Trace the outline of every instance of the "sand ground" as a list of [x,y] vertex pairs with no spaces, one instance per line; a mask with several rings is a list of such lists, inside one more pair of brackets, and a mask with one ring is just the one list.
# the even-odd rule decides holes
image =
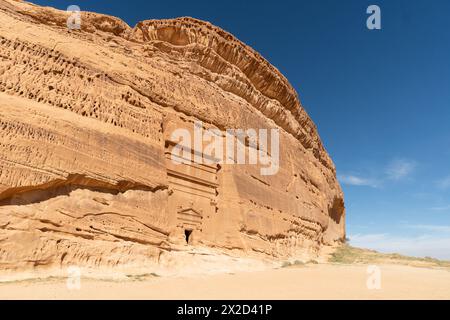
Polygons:
[[80,289],[69,290],[65,279],[23,281],[0,284],[0,299],[450,299],[450,270],[445,268],[425,268],[397,265],[380,265],[381,289],[368,289],[367,282],[370,276],[366,265],[347,265],[320,264],[316,265],[297,266],[254,272],[246,272],[231,274],[220,274],[204,276],[176,277],[150,277],[126,281],[112,281],[81,278]]

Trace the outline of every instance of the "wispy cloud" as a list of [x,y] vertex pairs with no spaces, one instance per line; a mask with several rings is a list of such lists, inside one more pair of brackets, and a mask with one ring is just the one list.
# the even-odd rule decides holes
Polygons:
[[430,225],[418,224],[416,225],[406,225],[407,228],[409,228],[426,231],[433,232],[439,232],[448,233],[450,237],[450,225]]
[[409,176],[414,170],[416,166],[416,162],[411,160],[403,159],[397,159],[393,161],[387,166],[386,172],[387,178],[393,180],[400,180]]
[[439,206],[430,208],[431,210],[436,211],[446,211],[450,210],[450,205],[446,205],[448,206]]
[[438,187],[442,189],[446,189],[450,188],[450,176],[448,176],[438,181],[437,182]]
[[377,187],[377,185],[376,181],[368,178],[361,177],[354,175],[339,175],[338,178],[341,183],[346,185],[361,186]]
[[374,177],[368,177],[359,175],[351,174],[342,174],[338,176],[339,181],[344,185],[359,186],[366,186],[376,188],[382,186],[385,181],[392,180],[399,181],[408,177],[413,173],[417,165],[416,161],[405,159],[397,159],[392,161],[385,167],[384,172],[382,169],[378,176]]
[[450,234],[445,232],[440,235],[425,235],[413,237],[399,236],[395,236],[388,234],[357,234],[349,236],[351,245],[358,247],[372,249],[386,253],[398,253],[412,256],[421,257],[429,256],[437,258],[450,260]]

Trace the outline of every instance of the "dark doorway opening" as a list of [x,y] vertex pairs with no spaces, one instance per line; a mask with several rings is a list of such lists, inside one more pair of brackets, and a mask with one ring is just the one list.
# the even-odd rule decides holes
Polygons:
[[189,243],[189,239],[192,233],[192,230],[190,229],[185,229],[185,237],[186,243]]

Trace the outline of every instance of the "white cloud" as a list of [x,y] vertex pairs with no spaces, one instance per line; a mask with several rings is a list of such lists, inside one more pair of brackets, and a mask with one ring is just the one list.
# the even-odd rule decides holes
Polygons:
[[441,206],[429,208],[432,210],[437,211],[446,211],[450,210],[450,205],[446,205],[448,206]]
[[450,226],[442,225],[426,225],[421,224],[417,225],[406,225],[407,228],[409,228],[427,231],[436,232],[441,232],[448,233],[450,236]]
[[400,180],[409,176],[414,170],[417,164],[413,161],[404,159],[398,159],[393,161],[387,166],[386,173],[388,179],[395,180]]
[[402,159],[398,159],[391,162],[386,168],[384,174],[382,172],[378,177],[372,178],[362,177],[357,175],[349,174],[343,174],[338,176],[339,181],[344,185],[361,186],[367,186],[375,188],[382,186],[387,180],[394,180],[398,181],[406,178],[412,174],[414,170],[417,165],[415,161],[411,160]]
[[338,177],[339,181],[343,184],[357,186],[364,186],[377,187],[377,183],[374,180],[353,175],[339,175]]
[[[398,253],[411,256],[422,257],[428,256],[443,259],[450,260],[450,233],[442,229],[438,231],[445,231],[440,235],[425,235],[413,237],[399,236],[395,236],[387,234],[369,234],[361,235],[362,234],[349,235],[351,246],[371,249],[386,253]],[[433,228],[437,226],[425,226]]]
[[442,189],[446,189],[450,188],[450,176],[447,176],[447,177],[443,179],[438,181],[437,183],[438,187]]

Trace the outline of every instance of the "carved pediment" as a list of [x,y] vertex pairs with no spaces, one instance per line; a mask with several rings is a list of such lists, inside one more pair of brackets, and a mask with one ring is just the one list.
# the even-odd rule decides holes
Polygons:
[[185,207],[179,205],[177,213],[183,215],[189,216],[202,219],[203,212],[204,211],[200,209],[200,210],[194,208],[193,205],[190,205]]

